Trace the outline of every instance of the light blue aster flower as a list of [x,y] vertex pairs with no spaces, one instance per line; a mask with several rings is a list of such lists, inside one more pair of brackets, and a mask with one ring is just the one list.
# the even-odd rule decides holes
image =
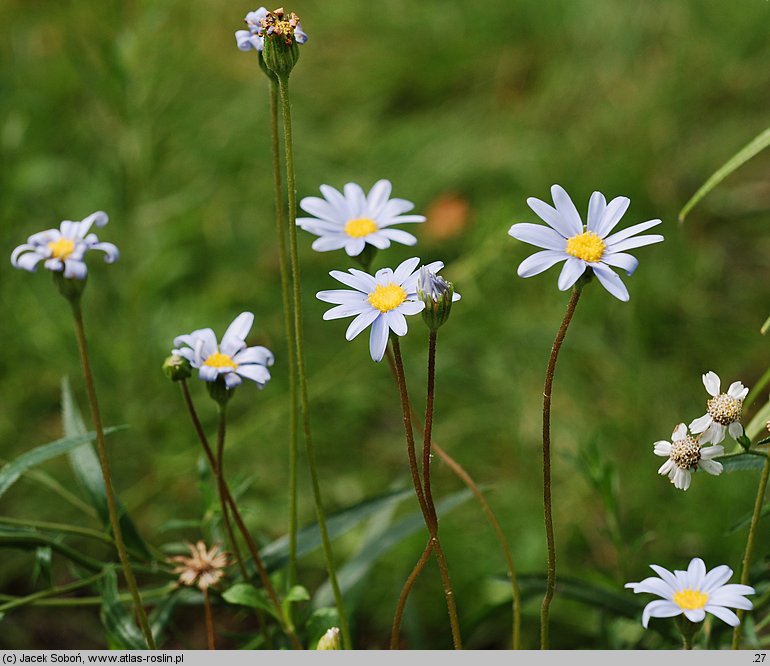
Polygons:
[[[244,19],[248,29],[235,31],[235,35],[237,47],[242,51],[257,50],[255,51],[262,52],[264,45],[264,37],[265,31],[263,27],[263,22],[266,18],[269,12],[265,7],[259,7],[257,10],[249,12]],[[294,39],[299,44],[304,44],[308,38],[307,34],[302,30],[301,23],[297,22],[293,30]],[[272,28],[268,28],[268,34],[271,34]]]

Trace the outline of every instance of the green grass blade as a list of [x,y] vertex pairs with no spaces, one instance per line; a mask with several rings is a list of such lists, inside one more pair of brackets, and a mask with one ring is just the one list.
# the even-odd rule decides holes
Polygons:
[[770,127],[761,133],[735,154],[708,179],[697,191],[685,205],[679,213],[679,221],[683,222],[691,210],[712,190],[731,173],[757,154],[770,145]]
[[110,648],[115,649],[132,649],[137,650],[146,649],[147,644],[131,615],[122,604],[118,594],[117,585],[117,577],[114,569],[110,567],[101,583],[102,591],[102,603],[100,611],[100,618],[107,634]]

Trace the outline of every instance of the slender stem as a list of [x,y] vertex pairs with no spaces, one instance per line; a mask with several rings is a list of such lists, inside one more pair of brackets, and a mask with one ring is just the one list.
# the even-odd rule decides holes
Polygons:
[[122,565],[127,585],[129,589],[140,625],[149,649],[157,649],[146,614],[124,542],[112,484],[105,437],[90,362],[81,309],[79,301],[71,300],[75,329],[92,419],[96,434],[97,450],[104,482],[108,511],[116,548]]
[[438,523],[436,519],[435,507],[428,500],[421,485],[416,459],[414,438],[411,420],[411,412],[400,347],[397,336],[391,336],[392,344],[400,395],[410,468],[418,500],[422,499],[420,504],[433,544],[433,550],[438,564],[444,590],[450,622],[454,647],[456,649],[462,649],[462,642],[460,633],[459,620],[445,556],[438,537]]
[[[46,598],[39,598],[27,602],[30,606],[53,607],[73,607],[100,606],[103,602],[102,596],[93,596],[91,597],[77,597],[56,599]],[[177,588],[177,583],[171,583],[163,587],[150,589],[144,591],[143,595],[145,599],[164,599]],[[27,597],[13,597],[9,595],[0,595],[0,600],[11,601],[22,599],[27,599]],[[131,594],[125,593],[120,593],[117,598],[122,602],[132,600]]]
[[[223,478],[223,488],[225,500],[229,506],[237,526],[245,542],[259,574],[262,583],[272,603],[282,628],[291,641],[295,649],[302,649],[302,644],[297,636],[291,623],[285,616],[280,599],[270,579],[266,568],[259,554],[259,550],[243,520],[242,516],[225,480]],[[216,469],[216,460],[214,454],[199,418],[186,381],[182,380],[180,384],[184,400],[198,437],[201,443],[212,470]]]
[[315,507],[329,579],[338,613],[343,645],[346,650],[353,646],[335,566],[334,557],[328,532],[317,471],[315,451],[311,431],[308,392],[305,368],[300,271],[297,242],[296,213],[296,188],[293,152],[291,113],[288,85],[288,76],[279,76],[279,88],[284,134],[285,163],[287,176],[289,248],[293,294],[294,333],[296,345],[296,355],[299,395],[303,426],[303,431],[314,497]]
[[692,650],[692,637],[686,634],[683,634],[683,650]]
[[[432,495],[430,474],[431,452],[431,442],[434,408],[435,386],[435,363],[437,336],[437,331],[430,330],[429,343],[427,377],[427,390],[425,422],[423,433],[422,468],[423,478],[423,488],[426,504],[431,516],[431,519],[435,526],[435,531],[438,532],[438,520]],[[411,410],[409,410],[411,418]]]
[[400,631],[403,615],[408,597],[414,584],[428,561],[432,552],[434,543],[430,538],[420,558],[407,579],[402,589],[396,609],[392,625],[390,644],[390,649],[393,650],[399,649],[399,641]]
[[290,292],[289,269],[287,263],[285,216],[283,206],[283,193],[280,158],[279,121],[279,93],[277,79],[270,78],[271,144],[275,195],[274,199],[276,230],[285,334],[287,341],[287,354],[289,374],[289,392],[290,396],[289,411],[289,542],[287,587],[290,589],[297,582],[298,490],[298,404],[296,355]]
[[548,555],[547,560],[547,577],[546,590],[541,609],[541,636],[540,645],[541,649],[548,649],[549,641],[549,611],[555,588],[556,561],[552,511],[551,484],[550,423],[551,398],[554,375],[558,355],[582,291],[582,285],[579,281],[573,289],[565,314],[553,344],[547,367],[543,395],[543,481],[544,517]]
[[248,581],[250,577],[247,570],[231,523],[226,496],[226,484],[224,472],[224,450],[226,435],[226,408],[225,404],[218,404],[217,454],[212,469],[216,479],[223,523],[227,532],[230,549],[236,560],[244,581]]
[[[749,529],[743,560],[740,583],[748,586],[750,577],[750,569],[756,537],[757,527],[760,519],[770,472],[770,456],[766,456],[761,476],[755,501],[754,509]],[[741,624],[739,624],[733,629],[732,644],[732,650],[740,649],[741,633]],[[741,623],[745,614],[745,610],[739,609],[737,614]]]
[[104,571],[87,578],[67,584],[53,587],[22,597],[14,599],[0,605],[0,613],[4,613],[14,608],[32,604],[39,600],[80,589],[91,585],[99,580],[104,576]]
[[202,591],[204,600],[205,616],[207,632],[207,644],[209,650],[216,650],[216,643],[213,616],[208,589],[204,588]]
[[65,524],[51,522],[26,519],[17,519],[4,516],[0,518],[0,524],[15,525],[31,528],[69,534],[76,536],[98,540],[106,544],[114,545],[114,540],[108,535],[97,530]]
[[[507,573],[512,585],[513,627],[513,649],[520,649],[521,595],[512,555],[504,533],[491,507],[481,491],[468,472],[447,452],[431,437],[431,448],[449,467],[456,476],[469,488],[476,498],[493,529],[502,551],[507,565]],[[386,354],[393,379],[398,384],[394,359],[390,348],[386,348]],[[424,428],[415,410],[410,404],[411,419],[419,431],[424,434]]]

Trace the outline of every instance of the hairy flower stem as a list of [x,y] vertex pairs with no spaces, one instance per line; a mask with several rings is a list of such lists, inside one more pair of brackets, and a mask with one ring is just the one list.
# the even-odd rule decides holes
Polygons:
[[[262,583],[275,610],[276,615],[282,628],[291,641],[295,649],[303,649],[302,645],[297,636],[292,625],[287,620],[283,612],[283,608],[259,553],[259,550],[243,520],[242,516],[225,480],[223,478],[223,489],[225,498],[238,528],[245,542],[257,569]],[[182,380],[180,385],[184,400],[196,432],[212,471],[216,473],[216,458],[200,421],[186,381]]]
[[218,411],[217,449],[216,458],[212,467],[212,471],[215,476],[223,521],[230,545],[230,549],[238,564],[244,582],[248,581],[249,577],[231,522],[226,499],[224,469],[224,448],[226,433],[226,407],[220,403]]
[[290,99],[288,87],[288,76],[278,76],[284,138],[285,162],[287,177],[289,245],[293,299],[294,329],[299,395],[303,426],[303,432],[314,497],[315,507],[329,579],[338,613],[343,646],[346,650],[352,647],[350,631],[335,567],[334,557],[328,532],[317,470],[315,451],[311,431],[308,392],[305,366],[302,315],[301,284],[297,240],[296,209],[297,209]]
[[393,621],[391,630],[390,649],[395,650],[399,649],[399,643],[400,631],[403,615],[408,597],[415,582],[427,563],[433,550],[434,542],[430,538],[420,558],[407,579],[400,594]]
[[[521,598],[519,584],[509,545],[501,526],[489,504],[478,486],[468,472],[447,452],[433,439],[431,434],[431,448],[463,483],[469,488],[475,497],[493,529],[502,551],[507,565],[507,573],[512,586],[512,600],[513,628],[512,633],[513,649],[520,649]],[[395,364],[391,349],[387,348],[386,353],[392,376],[398,389],[398,382]],[[410,409],[412,421],[420,433],[424,436],[425,429],[410,401]]]
[[204,600],[205,616],[207,632],[207,644],[209,650],[216,650],[216,643],[212,609],[208,590],[207,588],[202,590]]
[[[434,504],[426,493],[421,481],[417,463],[409,400],[399,342],[396,335],[391,337],[405,430],[409,463],[416,494],[428,529],[438,565],[446,600],[452,634],[454,649],[462,649],[459,622],[455,600],[445,556],[438,537],[438,525]],[[430,418],[432,421],[432,396],[430,400],[431,408]],[[426,436],[428,449],[430,445],[430,439]],[[429,389],[433,383],[429,380]]]
[[79,300],[70,300],[75,324],[75,329],[92,420],[96,434],[97,450],[103,478],[109,517],[115,544],[139,623],[149,649],[154,650],[156,646],[131,565],[123,538],[111,477],[104,431],[91,368],[81,308]]
[[549,611],[555,588],[556,560],[552,511],[551,482],[550,421],[552,387],[558,355],[582,291],[583,284],[579,281],[574,287],[563,319],[556,336],[553,344],[547,367],[543,395],[543,483],[544,513],[547,547],[547,576],[546,589],[541,608],[541,626],[540,649],[548,649],[549,643]]
[[298,489],[298,410],[296,346],[292,321],[293,317],[287,255],[286,236],[280,156],[279,121],[279,92],[277,78],[270,77],[271,146],[275,196],[274,201],[276,230],[285,334],[287,341],[287,351],[290,401],[289,410],[289,542],[287,588],[291,589],[297,582]]
[[[770,456],[766,455],[757,493],[752,517],[750,525],[743,559],[740,583],[744,585],[749,585],[750,568],[756,538],[757,526],[762,514],[762,508],[768,482],[770,475]],[[734,650],[740,649],[741,635],[741,626],[745,611],[742,609],[738,609],[737,614],[741,623],[734,627],[733,631],[731,648]]]

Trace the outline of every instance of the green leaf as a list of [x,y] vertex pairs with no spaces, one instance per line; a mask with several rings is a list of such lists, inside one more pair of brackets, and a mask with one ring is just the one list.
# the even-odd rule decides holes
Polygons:
[[114,568],[110,567],[106,571],[105,576],[101,582],[102,592],[102,603],[100,611],[100,618],[107,633],[109,643],[113,648],[142,650],[147,648],[147,644],[132,617],[120,601],[117,588],[117,578]]
[[689,212],[710,192],[723,180],[730,174],[754,156],[770,145],[770,127],[756,137],[734,155],[713,174],[709,178],[697,191],[681,210],[679,214],[679,219],[682,223]]
[[289,591],[284,598],[284,603],[292,603],[297,602],[306,601],[310,600],[310,595],[307,589],[300,585],[294,585]]
[[[106,528],[110,525],[109,514],[103,477],[100,462],[92,445],[88,444],[68,452],[70,463],[77,480],[91,504],[96,510]],[[82,417],[74,399],[69,379],[65,376],[62,380],[62,417],[65,436],[81,436],[86,430]],[[149,548],[142,538],[119,498],[115,498],[122,534],[127,547],[147,560],[152,558]]]
[[149,615],[148,619],[151,631],[155,640],[157,646],[161,646],[165,637],[165,633],[174,611],[180,599],[179,589],[177,588],[164,598],[158,604]]
[[[355,585],[364,579],[378,559],[403,540],[421,530],[425,530],[426,540],[428,535],[423,516],[421,512],[417,511],[408,515],[392,525],[377,538],[372,539],[361,548],[357,554],[338,570],[338,576],[339,584],[343,592],[347,592]],[[466,488],[443,498],[435,504],[437,512],[441,517],[472,497],[472,492]],[[334,602],[332,592],[328,580],[317,592],[314,599],[314,606],[318,607],[330,605]]]
[[[752,512],[746,514],[736,523],[725,532],[729,535],[750,525],[754,513]],[[770,514],[770,504],[765,504],[762,508],[760,514],[760,519]]]
[[714,460],[721,463],[725,472],[744,471],[758,471],[762,470],[766,458],[763,454],[743,453],[737,453],[714,458]]
[[[24,453],[0,469],[0,497],[4,494],[19,478],[26,471],[42,463],[66,453],[91,441],[95,438],[95,433],[89,432],[77,436],[65,437],[35,448]],[[114,427],[105,429],[105,434],[115,432],[121,428]]]
[[34,583],[41,579],[44,587],[53,587],[52,564],[52,548],[49,546],[41,546],[36,549],[32,578]]
[[[330,538],[335,538],[344,534],[385,507],[396,504],[413,495],[413,488],[394,491],[364,500],[353,506],[333,514],[327,518],[327,528]],[[260,552],[266,568],[270,572],[277,570],[285,566],[288,560],[288,536],[285,535],[265,546]],[[301,557],[320,547],[321,543],[320,532],[317,523],[298,531],[297,540],[297,555]]]
[[274,617],[276,617],[275,609],[264,591],[246,583],[239,583],[229,588],[222,593],[222,598],[229,603],[265,611]]
[[36,550],[41,547],[48,547],[71,561],[92,571],[98,571],[103,567],[101,563],[64,544],[47,534],[28,528],[16,528],[9,526],[3,526],[0,530],[0,547],[17,548],[25,550]]

